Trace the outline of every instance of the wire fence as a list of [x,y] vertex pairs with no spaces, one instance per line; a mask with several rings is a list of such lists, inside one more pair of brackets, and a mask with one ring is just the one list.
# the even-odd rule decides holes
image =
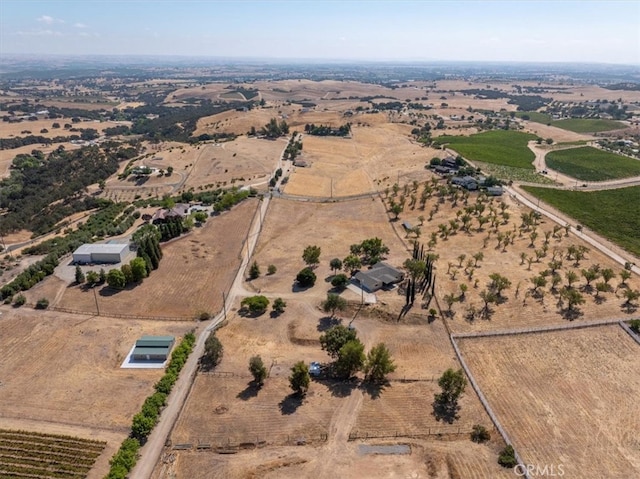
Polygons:
[[267,446],[279,446],[302,445],[320,444],[326,442],[328,437],[326,433],[312,435],[298,434],[272,434],[264,436],[259,435],[253,436],[208,436],[198,437],[191,439],[187,442],[175,443],[169,445],[174,450],[214,451],[223,454],[230,454],[245,450],[260,448]]
[[[353,431],[349,433],[349,441],[375,439],[379,439],[414,438],[412,439],[428,438],[436,436],[440,437],[463,436],[470,436],[473,431],[464,427],[451,425],[449,426],[441,426],[427,427],[425,432],[397,431],[393,433],[361,431]],[[495,432],[495,428],[494,430],[489,432]]]
[[76,310],[69,308],[55,306],[51,306],[46,309],[58,312],[73,314],[93,316],[98,316],[125,319],[147,320],[168,321],[195,321],[195,316],[149,316],[129,314],[91,311]]

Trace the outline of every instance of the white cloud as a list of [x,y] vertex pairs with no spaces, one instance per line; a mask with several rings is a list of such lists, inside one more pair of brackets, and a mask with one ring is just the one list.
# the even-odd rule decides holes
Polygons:
[[63,36],[62,32],[47,29],[45,30],[40,30],[22,31],[18,31],[17,30],[16,35],[23,36],[56,36],[58,37]]
[[35,19],[39,22],[43,23],[47,25],[51,25],[55,23],[64,23],[64,21],[60,19],[57,19],[51,16],[47,15],[43,15]]
[[74,27],[81,29],[85,29],[89,27],[85,24],[79,22],[74,24]]

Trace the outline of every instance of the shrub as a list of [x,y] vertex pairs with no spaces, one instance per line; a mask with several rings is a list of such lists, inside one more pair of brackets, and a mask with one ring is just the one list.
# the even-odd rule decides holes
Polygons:
[[276,265],[270,264],[267,271],[269,275],[272,275],[276,273],[277,269]]
[[14,299],[14,306],[19,307],[25,304],[26,302],[26,297],[22,294],[18,294]]
[[630,321],[630,329],[636,333],[636,334],[640,334],[640,319],[635,319]]
[[36,305],[36,309],[47,309],[49,305],[49,300],[46,298],[41,298],[37,301]]
[[349,281],[348,277],[344,274],[341,273],[334,276],[331,281],[331,284],[334,288],[342,290],[346,287]]
[[206,321],[210,319],[211,319],[211,315],[209,312],[203,311],[198,314],[197,319],[200,321]]
[[261,272],[258,264],[255,260],[251,265],[249,273],[249,278],[252,280],[256,279],[260,276]]
[[269,304],[269,300],[265,296],[259,295],[249,297],[245,298],[241,301],[241,307],[248,310],[251,314],[255,315],[259,315],[265,312]]
[[316,279],[316,275],[310,267],[305,267],[296,275],[296,280],[301,287],[312,287],[315,283]]
[[478,443],[483,443],[489,441],[491,437],[489,432],[484,426],[475,424],[471,433],[471,441]]
[[507,445],[500,453],[498,460],[498,463],[502,466],[506,468],[514,468],[518,464],[515,455],[515,451],[511,445]]

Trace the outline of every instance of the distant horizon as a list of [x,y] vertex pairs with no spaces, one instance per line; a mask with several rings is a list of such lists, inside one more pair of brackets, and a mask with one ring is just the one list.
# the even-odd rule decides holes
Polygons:
[[1,0],[0,5],[0,55],[130,55],[241,58],[307,59],[311,61],[416,62],[584,63],[589,64],[640,65],[640,1],[609,0],[577,1],[508,0],[500,1],[448,0],[371,0],[287,0],[170,0],[88,1],[66,0]]
[[632,67],[640,68],[640,63],[615,63],[600,61],[547,61],[541,60],[537,61],[515,60],[470,60],[416,59],[384,59],[332,58],[310,57],[306,58],[278,57],[223,56],[195,54],[153,54],[139,53],[135,54],[109,53],[90,54],[86,53],[21,53],[3,52],[1,57],[29,57],[45,59],[49,57],[74,59],[109,58],[152,59],[156,58],[177,59],[211,60],[242,63],[247,62],[261,62],[277,64],[298,63],[361,64],[427,65],[436,64],[504,65],[580,65]]

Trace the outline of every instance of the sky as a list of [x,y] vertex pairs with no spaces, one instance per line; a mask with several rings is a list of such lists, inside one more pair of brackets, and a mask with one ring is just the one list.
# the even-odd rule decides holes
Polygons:
[[121,55],[174,55],[234,58],[389,61],[494,61],[517,62],[585,62],[640,65],[640,0],[575,1],[549,0],[458,1],[400,0],[393,1],[267,0],[246,1],[192,0],[0,0],[0,56],[10,54]]

